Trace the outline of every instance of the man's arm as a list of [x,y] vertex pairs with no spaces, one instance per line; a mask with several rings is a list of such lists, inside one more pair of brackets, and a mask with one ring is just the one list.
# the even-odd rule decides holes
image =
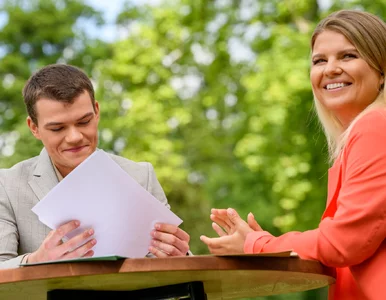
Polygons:
[[[153,238],[151,246],[149,248],[150,254],[151,254],[157,257],[178,256],[183,256],[190,255],[189,246],[190,237],[188,233],[187,233],[177,226],[169,224],[155,224],[155,227],[151,234]],[[156,177],[153,167],[150,163],[147,163],[148,169],[148,181],[147,190],[154,196],[163,204],[170,209],[167,199],[163,190],[159,182]]]
[[20,264],[25,255],[18,255],[18,244],[19,236],[17,228],[15,215],[11,204],[5,188],[3,179],[5,175],[3,170],[0,170],[0,237],[0,269],[13,268],[17,268]]

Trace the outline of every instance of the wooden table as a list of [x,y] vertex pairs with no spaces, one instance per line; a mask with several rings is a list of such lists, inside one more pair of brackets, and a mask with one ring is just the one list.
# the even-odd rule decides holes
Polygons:
[[304,260],[292,257],[267,257],[237,256],[221,257],[208,255],[188,257],[130,259],[115,261],[76,262],[69,263],[49,264],[25,267],[14,269],[0,270],[0,299],[25,300],[47,300],[47,291],[61,289],[83,290],[128,291],[164,286],[188,282],[202,282],[208,299],[232,299],[270,295],[309,290],[326,286],[335,282],[333,271],[317,262]]

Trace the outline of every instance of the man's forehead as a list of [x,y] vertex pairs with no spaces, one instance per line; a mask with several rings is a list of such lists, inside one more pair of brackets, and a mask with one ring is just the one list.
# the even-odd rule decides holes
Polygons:
[[82,99],[78,98],[71,102],[65,102],[44,98],[37,100],[35,109],[37,114],[38,120],[45,123],[52,122],[67,122],[77,120],[90,113],[93,114],[94,112],[93,106],[90,99]]

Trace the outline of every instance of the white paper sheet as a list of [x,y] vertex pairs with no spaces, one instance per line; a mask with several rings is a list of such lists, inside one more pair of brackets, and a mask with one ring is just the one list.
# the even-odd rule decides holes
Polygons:
[[93,248],[95,256],[118,256],[134,258],[144,257],[147,253],[151,240],[150,232],[154,229],[154,223],[160,222],[179,226],[183,221],[160,202],[140,185],[103,151],[99,150],[94,153],[68,175],[45,196],[38,204],[33,207],[32,211],[37,214],[41,222],[54,229],[71,220],[79,220],[81,224],[68,238],[80,233],[89,228],[93,228],[95,232],[94,237],[98,242]]

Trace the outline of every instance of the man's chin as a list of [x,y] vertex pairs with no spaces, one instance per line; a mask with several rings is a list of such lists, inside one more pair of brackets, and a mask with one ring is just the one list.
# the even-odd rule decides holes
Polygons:
[[92,154],[92,152],[86,151],[79,153],[66,153],[65,158],[69,165],[77,166],[80,164],[87,158]]

